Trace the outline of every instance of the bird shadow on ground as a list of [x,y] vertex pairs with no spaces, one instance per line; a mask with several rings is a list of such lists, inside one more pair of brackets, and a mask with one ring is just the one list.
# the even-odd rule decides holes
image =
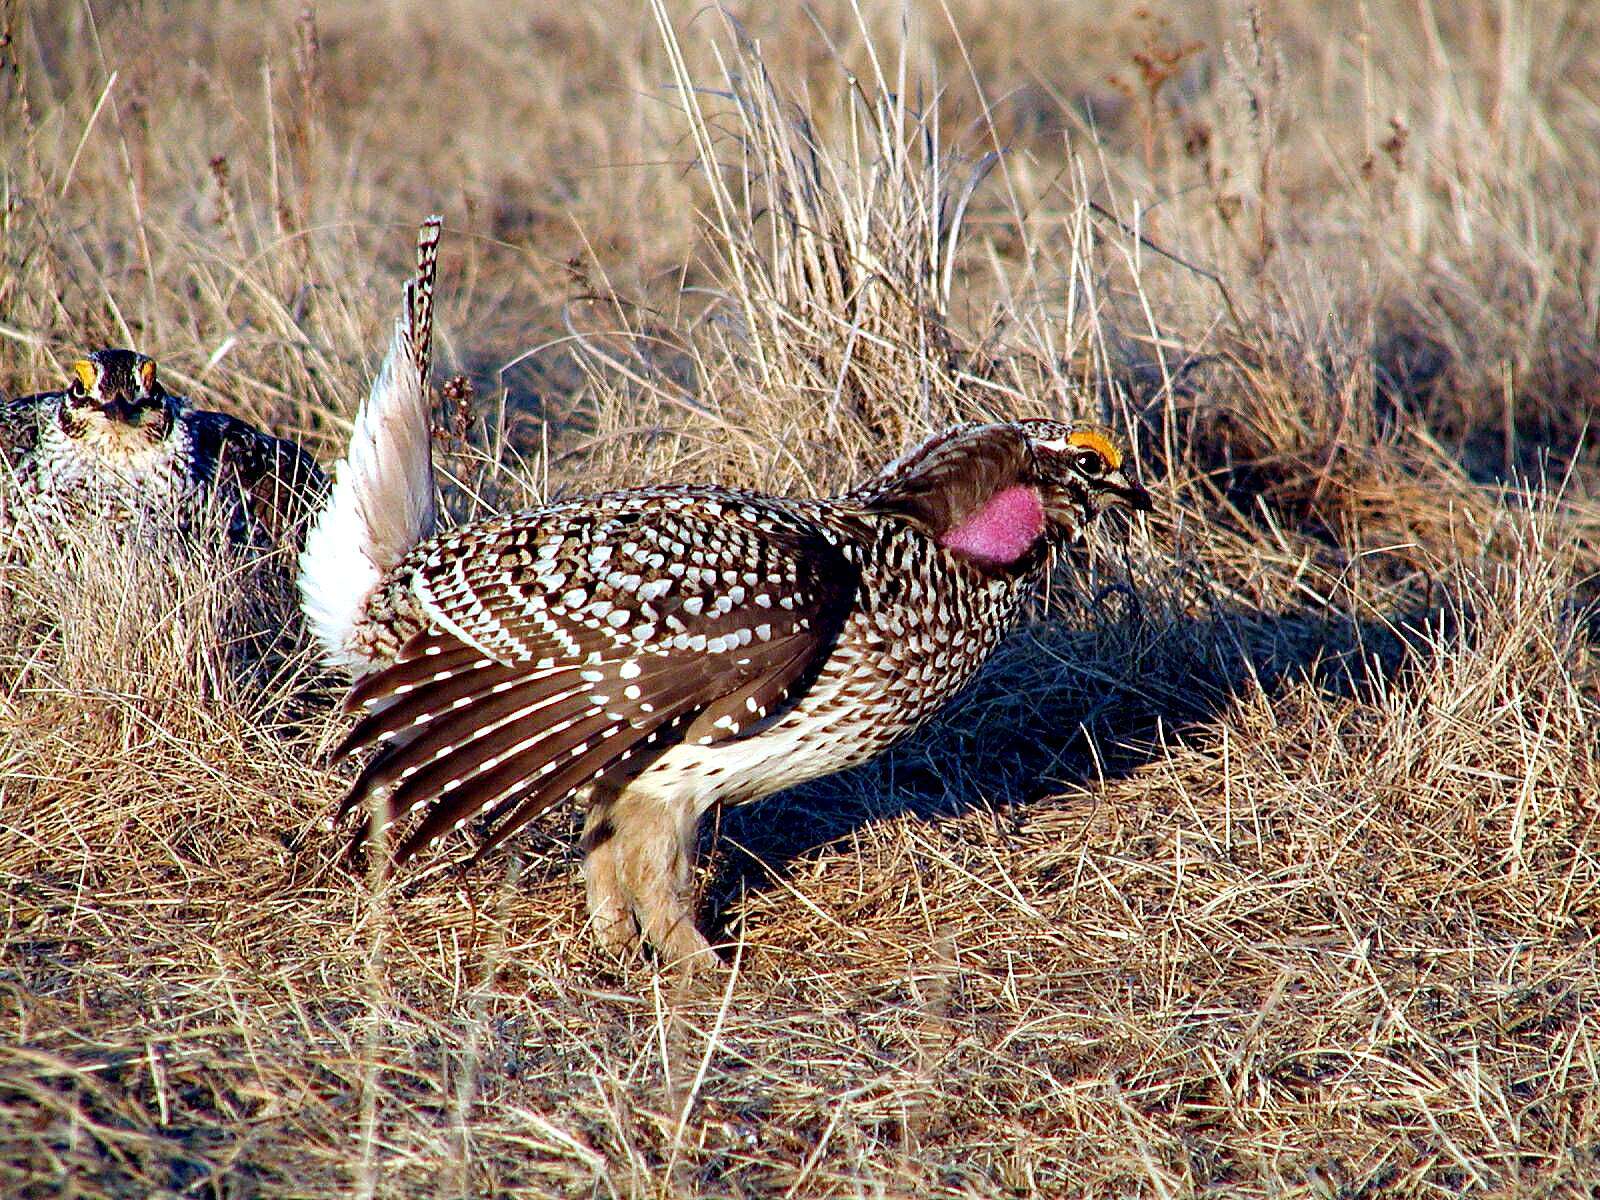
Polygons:
[[743,897],[783,885],[796,867],[873,823],[907,816],[932,821],[988,810],[1007,822],[1023,821],[1029,808],[1069,788],[1126,777],[1214,722],[1248,693],[1260,690],[1271,696],[1302,680],[1335,697],[1360,698],[1426,660],[1430,648],[1462,636],[1462,613],[1447,604],[1366,621],[1301,613],[1277,614],[1242,610],[1209,617],[1155,621],[1134,612],[1088,630],[1044,622],[1030,627],[1003,647],[977,680],[932,723],[907,741],[859,768],[797,787],[755,805],[728,810],[707,832],[713,859],[702,909],[712,941],[727,941]]

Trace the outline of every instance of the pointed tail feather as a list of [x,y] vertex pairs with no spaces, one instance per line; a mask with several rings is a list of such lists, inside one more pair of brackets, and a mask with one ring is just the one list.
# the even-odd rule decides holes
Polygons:
[[301,606],[328,662],[358,673],[373,666],[358,649],[354,637],[368,601],[385,576],[413,547],[433,533],[437,519],[431,445],[428,383],[431,359],[432,300],[441,221],[436,215],[423,223],[418,236],[416,273],[405,289],[403,309],[378,375],[356,417],[347,454],[335,467],[333,489],[307,537],[300,557]]

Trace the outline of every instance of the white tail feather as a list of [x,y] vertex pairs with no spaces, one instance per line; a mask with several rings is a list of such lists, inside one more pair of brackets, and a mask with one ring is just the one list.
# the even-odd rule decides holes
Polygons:
[[411,549],[434,532],[437,516],[431,442],[429,390],[432,306],[440,217],[430,217],[419,230],[416,275],[406,288],[403,309],[376,379],[356,416],[346,457],[336,464],[330,497],[308,534],[299,561],[300,605],[328,663],[358,672],[372,665],[357,645],[355,636],[369,600],[386,575]]

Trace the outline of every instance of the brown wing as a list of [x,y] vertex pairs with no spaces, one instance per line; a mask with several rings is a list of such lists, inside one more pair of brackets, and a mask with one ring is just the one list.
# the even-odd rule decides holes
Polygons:
[[269,435],[230,415],[207,410],[191,410],[182,417],[191,425],[202,455],[213,463],[212,485],[228,498],[239,497],[244,507],[244,525],[260,531],[274,545],[300,538],[311,515],[319,509],[330,485],[325,475],[310,456],[295,443]]
[[15,465],[38,448],[40,416],[60,402],[62,392],[38,394],[8,399],[0,395],[0,457]]
[[789,512],[737,492],[665,489],[614,494],[463,529],[436,541],[412,578],[412,589],[434,626],[407,646],[394,664],[359,683],[346,703],[365,712],[341,750],[380,747],[343,802],[347,812],[384,788],[390,814],[429,810],[396,851],[402,859],[480,812],[490,809],[493,845],[523,823],[600,777],[638,770],[686,736],[705,744],[746,735],[797,702],[826,661],[857,589],[857,570],[820,529]]

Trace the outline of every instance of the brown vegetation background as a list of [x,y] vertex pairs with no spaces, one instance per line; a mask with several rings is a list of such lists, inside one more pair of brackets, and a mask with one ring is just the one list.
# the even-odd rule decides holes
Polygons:
[[1134,442],[1160,511],[1065,566],[1031,624],[936,725],[871,766],[725,817],[708,849],[707,907],[734,948],[729,974],[697,993],[597,953],[584,935],[568,812],[475,869],[449,857],[376,893],[344,866],[327,819],[350,768],[329,765],[338,692],[283,615],[282,578],[219,548],[120,542],[88,531],[0,549],[0,1184],[5,1196],[1433,1196],[1587,1196],[1600,1180],[1600,663],[1600,436],[1600,15],[1587,3],[1445,0],[1151,4],[1014,0],[709,7],[641,3],[32,4],[0,2],[0,389],[42,389],[85,349],[126,343],[158,357],[168,386],[296,437],[332,462],[392,322],[417,220],[444,212],[439,369],[471,383],[466,405],[441,400],[439,453],[457,516],[643,479],[712,479],[804,493],[835,489],[952,417],[1062,411],[1117,422]]

